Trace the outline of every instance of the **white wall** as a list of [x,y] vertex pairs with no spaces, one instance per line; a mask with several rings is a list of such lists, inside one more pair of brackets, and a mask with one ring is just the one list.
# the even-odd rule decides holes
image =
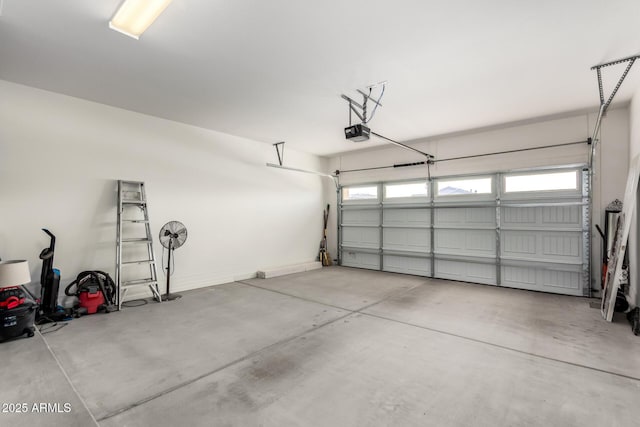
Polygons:
[[[187,226],[189,234],[186,244],[175,252],[175,274],[172,278],[172,290],[185,290],[254,276],[257,269],[316,260],[320,238],[323,203],[321,177],[267,168],[265,162],[277,162],[275,151],[270,145],[15,84],[0,80],[0,258],[29,260],[33,282],[39,281],[41,263],[37,255],[50,242],[40,228],[48,228],[58,237],[54,265],[61,270],[62,284],[68,284],[80,271],[98,269],[113,274],[115,267],[116,205],[116,179],[140,180],[146,183],[152,232],[156,235],[163,223],[176,219]],[[327,169],[326,160],[287,148],[285,162],[293,166],[318,170]],[[156,239],[155,252],[159,260],[162,250]]]
[[[585,113],[562,118],[537,121],[487,130],[472,131],[459,134],[410,142],[413,147],[434,155],[438,159],[581,141],[591,137],[597,114]],[[594,185],[594,223],[602,224],[605,206],[616,198],[622,199],[626,183],[627,165],[626,158],[629,148],[629,108],[610,109],[603,122],[601,143],[598,147]],[[430,168],[433,177],[461,174],[468,174],[571,164],[587,164],[589,147],[585,144],[564,147],[438,163]],[[347,170],[422,161],[422,156],[392,145],[365,151],[347,153],[330,158],[330,170]],[[419,178],[425,178],[428,174],[425,166],[411,167],[340,174],[340,183],[344,185],[359,183]],[[593,227],[592,232],[592,260],[593,270],[592,279],[594,288],[600,286],[601,250],[601,239]],[[331,251],[336,251],[337,234],[333,229],[329,239]],[[334,197],[328,189],[325,197]],[[335,225],[335,216],[332,220]]]

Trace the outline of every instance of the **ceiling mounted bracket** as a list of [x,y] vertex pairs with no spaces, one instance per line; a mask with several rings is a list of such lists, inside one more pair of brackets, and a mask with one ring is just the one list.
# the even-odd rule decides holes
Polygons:
[[[600,131],[602,120],[607,110],[630,70],[637,58],[640,58],[640,54],[628,57],[593,66],[590,70],[596,70],[599,92],[600,106],[597,119],[591,139],[592,141],[589,162],[590,169],[592,170],[596,151],[596,146],[599,141],[598,135]],[[628,63],[625,69],[616,84],[610,95],[606,101],[605,100],[602,75],[601,69],[604,68],[623,63]]]
[[[636,59],[640,58],[640,55],[637,55],[601,64],[591,67],[591,70],[596,70],[598,82],[600,99],[600,106],[605,105],[605,112],[611,103],[616,94],[634,63]],[[604,96],[603,85],[602,80],[601,69],[606,67],[615,65],[619,64],[628,62],[627,66],[606,102],[605,103]]]
[[[349,124],[352,125],[352,118],[351,114],[355,113],[360,120],[362,124],[367,124],[372,120],[378,107],[382,107],[381,100],[384,94],[386,85],[386,81],[385,81],[365,87],[368,89],[368,93],[357,88],[357,92],[362,95],[363,100],[361,104],[349,97],[341,93],[341,97],[349,103]],[[367,102],[372,101],[375,105],[369,117],[367,117]],[[373,91],[377,86],[382,88],[377,99],[371,96]]]
[[[332,179],[338,191],[339,184],[337,175],[326,174],[326,173],[309,170],[285,166],[283,165],[284,159],[284,146],[285,142],[283,141],[277,143],[271,144],[275,147],[278,158],[279,164],[267,163],[266,162],[266,166],[269,167],[303,173],[311,174]],[[281,147],[282,151],[279,151]]]
[[[348,102],[349,110],[349,125],[352,125],[352,113],[356,115],[362,123],[366,123],[366,116],[361,115],[361,111],[366,111],[366,109],[360,104],[343,94],[340,96]],[[360,110],[356,109],[357,106]]]
[[[275,148],[277,153],[279,164],[281,167],[283,165],[284,159],[284,146],[285,142],[283,140],[282,142],[274,143],[273,145]],[[280,151],[280,147],[282,148],[282,152]]]

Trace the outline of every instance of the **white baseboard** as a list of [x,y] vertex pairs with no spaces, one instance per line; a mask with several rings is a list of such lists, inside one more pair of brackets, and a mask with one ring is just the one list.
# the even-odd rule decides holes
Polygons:
[[290,274],[314,270],[323,268],[321,262],[307,262],[309,263],[304,263],[292,265],[275,267],[270,268],[257,271],[257,277],[264,279],[276,277]]

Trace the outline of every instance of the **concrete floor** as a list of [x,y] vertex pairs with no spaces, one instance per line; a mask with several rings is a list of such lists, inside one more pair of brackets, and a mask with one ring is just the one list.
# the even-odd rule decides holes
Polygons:
[[[500,425],[589,426],[631,426],[640,424],[640,338],[633,335],[627,322],[606,323],[586,299],[354,269],[335,267],[266,280],[256,279],[187,292],[179,301],[128,308],[117,313],[90,316],[70,322],[62,330],[0,344],[0,403],[27,403],[29,413],[0,413],[0,425],[25,426],[298,426],[496,426]],[[51,413],[31,412],[35,403],[58,403],[62,410]],[[71,412],[64,412],[64,404],[70,404]]]

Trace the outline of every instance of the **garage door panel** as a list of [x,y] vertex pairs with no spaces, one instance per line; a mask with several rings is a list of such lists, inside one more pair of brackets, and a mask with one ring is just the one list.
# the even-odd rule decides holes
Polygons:
[[546,234],[542,236],[543,246],[543,255],[566,258],[574,257],[578,261],[580,260],[581,250],[581,236],[578,234],[558,233],[556,234]]
[[503,266],[501,269],[502,286],[563,294],[576,295],[578,296],[582,295],[582,272],[576,267],[567,267],[573,270],[567,270],[551,269],[546,267],[526,266]]
[[380,257],[378,254],[366,253],[349,250],[343,250],[342,257],[342,265],[345,266],[369,269],[378,270],[380,269]]
[[494,285],[497,283],[496,276],[496,268],[494,264],[473,263],[469,262],[448,260],[436,259],[435,264],[435,276],[439,278]]
[[563,226],[572,225],[578,227],[582,226],[581,206],[550,206],[541,208],[542,216],[541,223],[546,226],[565,225]]
[[516,228],[541,229],[543,230],[572,228],[579,229],[582,227],[582,206],[545,206],[543,207],[503,207],[501,211],[501,220],[503,229]]
[[563,293],[571,289],[577,292],[579,296],[581,281],[581,272],[569,271],[547,270],[542,270],[542,285],[547,288],[558,288],[558,292]]
[[361,247],[365,248],[378,249],[380,246],[380,232],[378,227],[354,227],[344,226],[342,229],[342,242],[343,246]]
[[582,264],[582,237],[581,233],[575,232],[553,232],[531,231],[514,231],[504,230],[501,236],[501,257],[508,259],[519,259],[525,261],[531,260],[568,263],[578,264]]
[[435,230],[435,253],[462,255],[477,256],[490,256],[495,257],[496,250],[495,246],[496,234],[494,230],[468,230],[446,229]]
[[532,267],[519,267],[505,266],[501,268],[501,274],[502,284],[505,286],[530,289],[537,284],[537,269]]
[[385,209],[383,213],[383,223],[386,225],[409,226],[430,226],[431,220],[431,216],[430,209],[421,209],[413,208],[411,209]]
[[536,226],[536,213],[538,208],[510,207],[503,207],[501,210],[501,220],[503,227],[512,226],[521,226],[525,225],[530,226]]
[[379,210],[371,209],[364,209],[358,210],[352,209],[342,210],[342,223],[345,224],[372,225],[376,225],[376,226],[380,224],[380,214]]
[[496,219],[496,209],[492,207],[484,207],[482,208],[466,208],[465,211],[466,216],[465,221],[468,224],[479,225],[494,226]]
[[536,238],[535,234],[523,232],[504,231],[502,234],[501,251],[501,256],[521,257],[527,259],[535,258],[537,251]]
[[384,249],[430,252],[430,229],[396,228],[385,228],[383,232]]
[[468,208],[436,208],[434,222],[436,227],[448,227],[457,228],[461,227],[470,228],[495,227],[496,219],[496,209],[492,207],[472,207]]
[[397,255],[384,255],[383,260],[384,271],[411,274],[422,276],[431,276],[431,259],[429,258],[410,257]]

